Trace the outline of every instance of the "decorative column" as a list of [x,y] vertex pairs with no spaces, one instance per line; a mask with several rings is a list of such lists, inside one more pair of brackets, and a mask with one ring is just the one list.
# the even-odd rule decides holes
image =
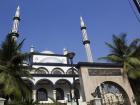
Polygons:
[[56,99],[56,90],[53,90],[53,97],[55,101]]
[[35,90],[32,90],[32,95],[33,101],[36,101],[36,97],[37,93],[36,95],[37,91],[38,90],[33,89]]
[[72,100],[70,101],[75,102],[74,90],[75,89],[71,89],[71,94]]
[[70,94],[71,93],[67,93],[67,102],[70,102],[71,101]]

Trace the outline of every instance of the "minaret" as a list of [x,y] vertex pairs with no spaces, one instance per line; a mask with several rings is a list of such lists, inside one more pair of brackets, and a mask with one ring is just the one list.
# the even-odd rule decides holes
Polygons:
[[90,42],[87,35],[86,27],[82,18],[81,16],[80,19],[80,24],[83,38],[83,44],[85,48],[87,56],[87,61],[89,62],[93,62],[93,59],[91,50],[90,46]]
[[18,35],[19,37],[18,30],[20,18],[20,9],[18,5],[14,18],[13,19],[13,24],[12,29],[10,35],[11,33],[12,39],[14,39],[16,42]]

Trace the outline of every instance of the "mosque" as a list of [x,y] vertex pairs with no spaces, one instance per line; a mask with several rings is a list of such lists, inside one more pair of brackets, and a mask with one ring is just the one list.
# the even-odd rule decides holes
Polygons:
[[[37,100],[41,103],[52,103],[54,99],[55,100],[62,103],[68,103],[66,104],[73,102],[77,105],[86,105],[90,103],[93,103],[90,105],[137,105],[134,101],[134,95],[128,80],[127,78],[124,79],[122,75],[123,74],[123,70],[122,65],[118,65],[109,63],[99,63],[93,62],[92,51],[91,53],[90,42],[86,30],[86,26],[81,16],[80,19],[80,25],[83,38],[83,45],[84,45],[87,57],[87,61],[83,62],[78,62],[77,64],[73,64],[73,58],[75,54],[73,52],[69,52],[65,48],[63,54],[55,54],[55,53],[51,51],[47,51],[37,52],[35,51],[33,45],[30,49],[31,56],[29,60],[30,70],[31,75],[32,73],[33,79],[23,78],[29,85],[32,89],[32,97],[34,101]],[[13,35],[12,38],[17,41],[18,35],[18,30],[20,19],[20,8],[18,7],[16,11],[15,16],[13,20],[13,24],[12,31]]]

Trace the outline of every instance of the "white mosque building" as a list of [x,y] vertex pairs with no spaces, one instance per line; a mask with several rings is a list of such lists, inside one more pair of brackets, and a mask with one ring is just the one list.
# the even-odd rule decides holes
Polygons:
[[[100,100],[100,103],[92,105],[135,105],[137,103],[133,102],[134,96],[128,80],[127,77],[124,82],[123,75],[122,77],[123,71],[122,66],[114,64],[104,63],[97,63],[93,62],[93,59],[91,50],[90,46],[90,42],[87,35],[86,28],[86,27],[82,18],[81,16],[80,18],[80,22],[81,30],[83,38],[83,45],[84,45],[87,57],[87,62],[80,62],[77,64],[73,64],[73,58],[75,54],[73,52],[69,52],[65,48],[63,54],[56,54],[51,51],[48,51],[36,52],[33,46],[30,49],[31,56],[30,57],[29,62],[30,68],[30,72],[34,79],[30,79],[24,78],[25,82],[27,82],[31,88],[32,90],[32,97],[34,101],[38,100],[41,103],[52,103],[54,99],[55,100],[62,103],[67,103],[73,101],[78,102],[77,105],[82,105],[81,103],[85,102],[89,102],[93,100],[96,101]],[[18,30],[20,19],[20,8],[18,7],[16,11],[15,16],[13,20],[12,34],[12,38],[16,41],[18,37]]]
[[[33,99],[34,101],[37,100],[41,102],[42,103],[51,103],[53,99],[56,100],[57,100],[62,103],[70,102],[72,98],[72,95],[75,93],[75,99],[82,102],[82,97],[79,80],[79,72],[77,68],[76,67],[75,68],[76,64],[73,64],[72,59],[70,56],[71,52],[68,52],[65,48],[63,54],[55,54],[54,52],[50,51],[48,51],[36,52],[33,46],[30,49],[31,56],[30,59],[30,67],[31,65],[30,73],[32,74],[33,78],[32,80],[26,79],[25,80],[33,90]],[[82,17],[80,18],[81,24],[81,28],[83,35],[83,43],[85,46],[87,54],[88,61],[91,62],[93,61],[90,46],[90,42],[88,39],[86,31],[86,28],[82,19]],[[18,37],[18,30],[20,19],[20,9],[18,5],[13,22],[12,32],[13,34],[12,38],[16,41]],[[71,93],[74,87],[75,92]]]
[[[70,64],[67,55],[64,53],[63,55],[57,54],[52,53],[54,52],[48,51],[44,51],[40,53],[32,52],[31,61],[32,62],[31,65],[32,66],[31,73],[33,76],[34,80],[27,81],[29,82],[33,90],[33,98],[34,100],[38,100],[42,102],[51,102],[51,99],[55,99],[59,101],[59,102],[66,103],[67,101],[71,101],[71,91],[74,83],[77,94],[77,97],[79,101],[82,101],[82,97],[81,93],[79,80],[78,71],[74,66],[75,66],[74,64]],[[73,71],[74,69],[74,73],[75,79],[73,82],[73,74],[72,76]]]

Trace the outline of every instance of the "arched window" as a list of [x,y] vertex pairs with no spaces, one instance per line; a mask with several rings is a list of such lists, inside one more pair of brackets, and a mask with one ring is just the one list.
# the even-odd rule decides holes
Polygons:
[[56,88],[56,99],[59,100],[64,100],[64,93],[63,89],[59,88]]
[[52,74],[64,74],[64,71],[62,69],[58,68],[55,68],[52,70]]
[[48,94],[46,89],[42,88],[41,88],[37,90],[37,100],[40,101],[47,101],[48,99]]
[[35,71],[35,74],[46,74],[46,72],[38,69],[38,70]]
[[77,70],[73,68],[69,68],[71,69],[68,69],[67,74],[72,74],[72,69],[74,70],[74,74],[78,75],[78,74]]
[[57,71],[57,70],[52,73],[54,74],[62,74],[62,72],[61,71]]
[[35,70],[35,74],[48,74],[48,70],[45,68],[41,67]]

